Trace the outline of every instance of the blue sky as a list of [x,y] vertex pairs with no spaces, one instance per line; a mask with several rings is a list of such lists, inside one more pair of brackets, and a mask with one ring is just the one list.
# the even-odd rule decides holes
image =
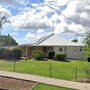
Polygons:
[[[81,36],[87,32],[89,32],[90,27],[88,24],[90,20],[89,19],[87,20],[88,16],[89,18],[89,13],[86,11],[90,8],[86,8],[86,6],[88,7],[89,5],[87,4],[85,7],[85,9],[82,10],[83,4],[90,2],[89,0],[85,0],[85,2],[79,1],[81,0],[76,1],[70,0],[1,0],[0,3],[0,12],[3,12],[3,16],[4,14],[11,22],[11,24],[4,24],[3,27],[2,35],[5,35],[10,34],[19,44],[30,43],[31,43],[37,39],[48,34],[52,33],[52,21],[54,20],[55,29],[54,33],[68,40],[79,39],[77,40],[81,41],[83,37]],[[75,21],[73,22],[70,20],[61,15],[61,13],[65,15],[73,20]],[[82,6],[78,6],[79,3]],[[85,22],[87,23],[84,23]]]

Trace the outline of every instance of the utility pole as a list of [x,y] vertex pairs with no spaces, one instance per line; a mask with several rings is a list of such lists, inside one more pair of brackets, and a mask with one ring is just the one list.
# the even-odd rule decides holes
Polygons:
[[57,4],[57,0],[56,0],[56,4]]
[[52,22],[52,27],[53,33],[54,35],[54,19]]

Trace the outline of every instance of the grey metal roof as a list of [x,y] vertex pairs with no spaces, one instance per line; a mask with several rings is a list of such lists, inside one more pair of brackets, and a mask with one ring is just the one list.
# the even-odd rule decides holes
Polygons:
[[42,39],[36,42],[35,45],[46,46],[86,46],[84,44],[80,44],[72,42],[69,41],[62,38],[57,35],[53,34],[50,35],[47,35],[49,36],[45,37]]
[[29,45],[29,44],[26,46],[86,46],[84,44],[80,44],[72,42],[69,41],[62,38],[57,35],[53,34],[49,34],[51,35],[48,35],[44,37],[41,38],[34,43]]

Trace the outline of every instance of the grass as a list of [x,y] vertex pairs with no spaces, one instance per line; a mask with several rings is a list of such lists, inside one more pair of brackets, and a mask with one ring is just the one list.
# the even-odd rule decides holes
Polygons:
[[35,90],[75,90],[73,89],[63,88],[52,86],[41,84],[37,85],[34,89]]
[[[30,60],[26,61],[22,60],[23,61],[17,61],[15,65],[16,65],[16,67],[15,71],[18,72],[32,74],[43,76],[49,77],[50,75],[50,63],[51,61],[51,68],[52,66],[51,71],[52,74],[51,75],[54,79],[55,78],[69,80],[74,80],[76,75],[75,72],[76,68],[78,68],[78,77],[86,77],[85,71],[84,73],[85,68],[90,68],[90,63],[86,62],[88,61],[83,60],[79,61],[80,60],[70,60],[70,62],[67,62],[53,61],[48,60],[50,61],[39,61]],[[14,71],[13,70],[13,66],[14,66],[13,62],[7,62],[3,60],[0,60],[0,70]]]

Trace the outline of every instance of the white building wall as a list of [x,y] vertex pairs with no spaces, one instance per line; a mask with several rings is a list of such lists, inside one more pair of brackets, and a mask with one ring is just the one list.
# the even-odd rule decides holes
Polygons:
[[[72,47],[70,47],[66,46],[68,47],[60,46],[56,46],[52,49],[56,52],[55,53],[63,52],[61,53],[66,53],[67,57],[67,58],[76,59],[85,59],[85,50],[84,52],[85,48],[86,47],[74,47],[76,46]],[[62,51],[60,50],[62,47]],[[81,52],[80,50],[81,48]]]

